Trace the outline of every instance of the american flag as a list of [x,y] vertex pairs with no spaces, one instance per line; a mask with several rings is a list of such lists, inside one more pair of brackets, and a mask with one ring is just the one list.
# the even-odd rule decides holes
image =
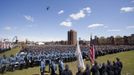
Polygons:
[[90,54],[89,52],[90,56],[89,54],[90,58],[90,61],[92,65],[94,65],[95,57],[95,52],[94,45],[90,45],[90,51],[89,49]]

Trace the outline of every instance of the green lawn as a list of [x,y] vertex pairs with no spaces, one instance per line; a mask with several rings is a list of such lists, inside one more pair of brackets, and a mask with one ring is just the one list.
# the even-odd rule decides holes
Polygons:
[[[102,56],[97,58],[97,62],[102,63],[107,61],[108,60],[112,61],[115,60],[116,57],[119,57],[123,63],[123,68],[122,75],[134,75],[134,51],[127,51],[129,52],[125,52],[114,54]],[[17,70],[14,72],[7,72],[3,75],[30,75],[39,74],[40,70],[39,72],[39,67],[33,67],[35,68],[30,68],[21,70]],[[73,73],[73,75],[75,75],[75,74],[77,70],[77,62],[72,62],[68,63],[65,64],[68,64]],[[91,64],[90,63],[89,61],[85,61],[85,65],[87,63]],[[46,71],[48,71],[48,65],[46,68]],[[47,73],[48,75],[50,74],[48,73]]]
[[0,53],[0,56],[6,55],[8,58],[11,54],[16,55],[16,53],[20,51],[20,47],[15,47],[17,48],[14,48],[10,50],[3,53]]

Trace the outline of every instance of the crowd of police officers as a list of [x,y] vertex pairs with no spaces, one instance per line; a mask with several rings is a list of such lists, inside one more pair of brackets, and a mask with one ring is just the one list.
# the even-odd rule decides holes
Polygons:
[[[22,50],[14,56],[14,55],[9,56],[11,57],[6,57],[4,54],[3,57],[0,57],[0,73],[6,73],[6,71],[15,71],[17,69],[22,69],[30,67],[39,66],[40,64],[40,69],[41,75],[44,75],[45,71],[46,64],[47,65],[49,66],[49,72],[51,72],[51,75],[56,75],[56,72],[57,68],[56,64],[58,64],[59,74],[62,75],[72,75],[72,73],[70,69],[69,71],[69,66],[67,65],[66,64],[64,69],[64,63],[67,62],[75,61],[76,59],[75,53],[76,49],[76,46],[72,46],[68,45],[69,46],[29,46],[26,48]],[[88,69],[90,69],[89,65],[86,65],[86,70],[87,74],[83,73],[81,73],[81,69],[78,68],[78,73],[75,74],[78,75],[90,75],[90,72],[92,72],[92,75],[120,75],[122,67],[122,63],[120,61],[118,57],[117,60],[117,61],[110,62],[108,59],[107,64],[103,63],[102,65],[98,65],[96,61],[94,66],[92,66],[91,70]],[[105,55],[115,53],[132,50],[134,50],[134,46],[124,45],[117,46],[107,45],[103,46],[103,45],[101,46],[95,46],[95,53],[96,57]],[[81,46],[82,55],[84,59],[88,59],[89,57],[89,47],[87,46]],[[100,73],[106,72],[106,74],[102,74]]]

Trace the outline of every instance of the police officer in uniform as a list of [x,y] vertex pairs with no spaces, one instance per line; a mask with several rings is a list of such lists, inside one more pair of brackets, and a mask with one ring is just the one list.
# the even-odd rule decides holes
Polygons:
[[16,58],[12,55],[11,55],[9,60],[10,62],[10,67],[11,71],[14,71],[15,70],[15,66]]
[[59,75],[62,75],[62,73],[64,70],[64,64],[62,60],[60,58],[59,63]]
[[40,69],[41,75],[46,75],[44,74],[45,72],[45,62],[42,58],[40,64]]
[[48,60],[49,72],[51,71],[51,59],[48,59]]
[[51,68],[51,75],[56,75],[56,72],[57,68],[55,63],[53,62],[55,61],[52,61]]
[[2,75],[6,70],[7,62],[6,56],[4,54],[3,57],[1,61],[2,66],[1,67],[1,71]]

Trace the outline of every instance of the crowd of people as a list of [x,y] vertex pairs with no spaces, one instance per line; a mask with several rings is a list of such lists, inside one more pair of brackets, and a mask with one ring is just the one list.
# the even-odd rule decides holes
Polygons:
[[[82,68],[78,67],[78,69],[76,73],[76,75],[92,75],[90,74],[95,75],[121,75],[121,70],[122,72],[123,65],[119,58],[116,58],[116,61],[110,62],[112,61],[107,60],[107,61],[106,65],[105,63],[99,64],[95,61],[94,65],[91,66],[91,69],[89,65],[90,64],[86,64],[86,68],[84,71]],[[59,75],[73,75],[72,71],[70,70],[68,65],[66,63],[65,67],[64,64],[62,60],[59,60],[58,65]],[[57,75],[56,72],[57,71],[57,67],[53,61],[50,66],[51,71],[50,74],[53,75]],[[41,60],[40,69],[41,75],[45,75],[45,69],[46,65],[45,67],[45,61],[43,60]]]
[[[41,62],[41,61],[45,61],[45,64],[50,65],[48,66],[52,66],[51,65],[50,63],[55,63],[55,64],[59,63],[59,59],[62,59],[64,63],[65,62],[69,62],[77,60],[76,59],[75,53],[76,49],[76,46],[68,45],[49,46],[40,45],[38,46],[29,46],[23,49],[18,53],[15,54],[17,55],[11,55],[10,57],[6,57],[5,55],[2,57],[0,57],[0,73],[5,73],[7,71],[13,71],[17,69],[22,69],[30,67],[39,66]],[[96,57],[105,55],[115,53],[121,52],[125,51],[134,50],[134,46],[124,45],[112,46],[114,45],[98,45],[100,46],[95,46],[95,53]],[[84,59],[88,59],[89,57],[89,46],[85,45],[87,46],[81,46],[81,49],[82,55]],[[50,70],[51,67],[49,68],[49,72]]]

